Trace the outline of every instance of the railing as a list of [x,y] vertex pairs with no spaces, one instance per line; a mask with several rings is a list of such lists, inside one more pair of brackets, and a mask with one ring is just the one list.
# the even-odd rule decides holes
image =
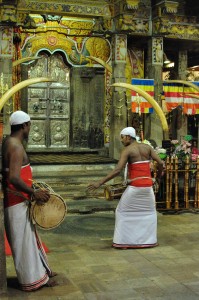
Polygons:
[[191,161],[188,156],[183,162],[177,158],[168,157],[165,163],[165,173],[162,179],[158,193],[156,193],[156,200],[157,208],[178,210],[179,209],[199,209],[199,158],[195,161]]

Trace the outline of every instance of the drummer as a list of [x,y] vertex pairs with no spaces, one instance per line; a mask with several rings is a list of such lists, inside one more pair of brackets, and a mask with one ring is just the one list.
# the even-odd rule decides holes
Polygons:
[[135,129],[132,127],[127,127],[120,132],[121,141],[125,148],[123,150],[119,161],[114,170],[110,172],[107,176],[96,182],[91,183],[88,187],[89,192],[90,191],[94,190],[118,175],[126,165],[128,163],[129,184],[122,195],[122,196],[116,209],[116,213],[115,228],[113,240],[113,247],[121,249],[154,247],[157,246],[157,217],[155,203],[155,198],[152,186],[153,184],[150,169],[150,160],[152,159],[156,161],[158,166],[157,178],[160,180],[163,168],[163,163],[152,147],[146,144],[137,142]]
[[31,124],[29,115],[22,111],[16,111],[10,116],[11,134],[3,141],[2,148],[2,169],[3,177],[4,199],[5,223],[6,234],[12,251],[17,276],[21,289],[25,291],[32,291],[44,286],[53,286],[57,284],[53,278],[56,274],[50,268],[47,261],[46,255],[35,228],[29,217],[29,209],[31,200],[35,200],[42,205],[49,199],[50,195],[48,190],[39,189],[35,191],[32,187],[32,172],[27,154],[22,143],[27,142]]

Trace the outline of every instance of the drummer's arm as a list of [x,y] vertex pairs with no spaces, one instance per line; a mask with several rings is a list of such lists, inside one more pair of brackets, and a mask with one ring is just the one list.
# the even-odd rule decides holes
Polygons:
[[9,180],[12,185],[18,190],[23,192],[31,196],[31,199],[44,201],[44,202],[48,200],[49,198],[49,193],[47,190],[43,190],[41,189],[35,190],[31,187],[29,186],[22,180],[20,175],[21,171],[21,167],[23,163],[23,148],[22,150],[20,146],[17,145],[13,148],[12,148],[9,154]]
[[21,167],[23,162],[23,153],[21,147],[22,146],[16,145],[16,147],[10,149],[9,158],[9,180],[12,185],[18,190],[26,193],[30,195],[32,195],[33,192],[34,194],[34,189],[30,187],[22,180],[20,175],[21,171]]
[[118,175],[120,174],[120,173],[124,168],[128,159],[128,154],[126,150],[127,149],[124,149],[121,154],[120,160],[118,162],[114,170],[113,170],[100,180],[96,182],[89,184],[88,189],[88,190],[92,190],[98,188],[105,183],[114,178]]
[[152,149],[151,150],[151,157],[155,162],[156,160],[158,168],[157,171],[157,180],[160,181],[161,177],[163,174],[164,163],[160,158],[156,152]]

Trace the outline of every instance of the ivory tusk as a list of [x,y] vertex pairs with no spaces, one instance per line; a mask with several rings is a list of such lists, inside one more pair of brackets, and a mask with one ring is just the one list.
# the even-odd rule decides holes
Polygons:
[[162,82],[167,83],[167,82],[170,83],[180,83],[188,86],[193,88],[199,92],[199,87],[191,82],[190,82],[183,80],[166,80]]
[[50,78],[41,77],[39,78],[33,78],[25,80],[17,84],[8,90],[0,99],[0,110],[1,110],[6,102],[7,101],[17,92],[23,88],[29,85],[30,85],[41,82],[54,82],[56,81]]
[[169,130],[168,128],[168,124],[165,116],[163,111],[159,105],[154,98],[153,98],[146,92],[136,86],[132,85],[133,84],[121,83],[115,83],[110,86],[126,88],[134,91],[138,93],[150,103],[155,110],[160,119],[160,120],[162,124],[163,131],[167,132],[167,134]]
[[91,56],[87,56],[85,57],[95,61],[101,65],[111,73],[112,73],[112,67],[107,63],[101,59],[96,57]]
[[39,59],[42,57],[38,57],[34,56],[36,57],[25,57],[21,59],[17,60],[12,63],[12,66],[15,67],[22,63],[27,62],[33,60]]

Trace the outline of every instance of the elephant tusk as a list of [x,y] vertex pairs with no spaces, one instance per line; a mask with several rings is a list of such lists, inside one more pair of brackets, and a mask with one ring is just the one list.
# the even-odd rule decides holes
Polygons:
[[95,61],[101,65],[111,73],[112,73],[112,67],[107,63],[101,59],[96,57],[91,56],[87,56],[85,57]]
[[18,66],[19,64],[33,60],[39,59],[42,57],[27,57],[20,59],[13,62],[12,65],[14,67]]
[[126,88],[134,91],[138,93],[144,98],[152,105],[156,112],[159,117],[162,124],[163,131],[167,132],[167,134],[169,130],[168,128],[168,124],[165,116],[163,111],[159,105],[154,98],[151,97],[148,93],[137,87],[131,84],[123,83],[115,83],[110,86]]
[[8,90],[0,99],[0,110],[1,110],[6,102],[7,101],[17,92],[23,88],[29,85],[30,85],[41,82],[54,82],[56,81],[50,78],[41,77],[39,78],[33,78],[25,80],[17,84]]
[[162,82],[167,83],[167,82],[170,83],[180,83],[188,86],[193,88],[199,92],[199,87],[191,82],[190,82],[183,80],[167,80]]

